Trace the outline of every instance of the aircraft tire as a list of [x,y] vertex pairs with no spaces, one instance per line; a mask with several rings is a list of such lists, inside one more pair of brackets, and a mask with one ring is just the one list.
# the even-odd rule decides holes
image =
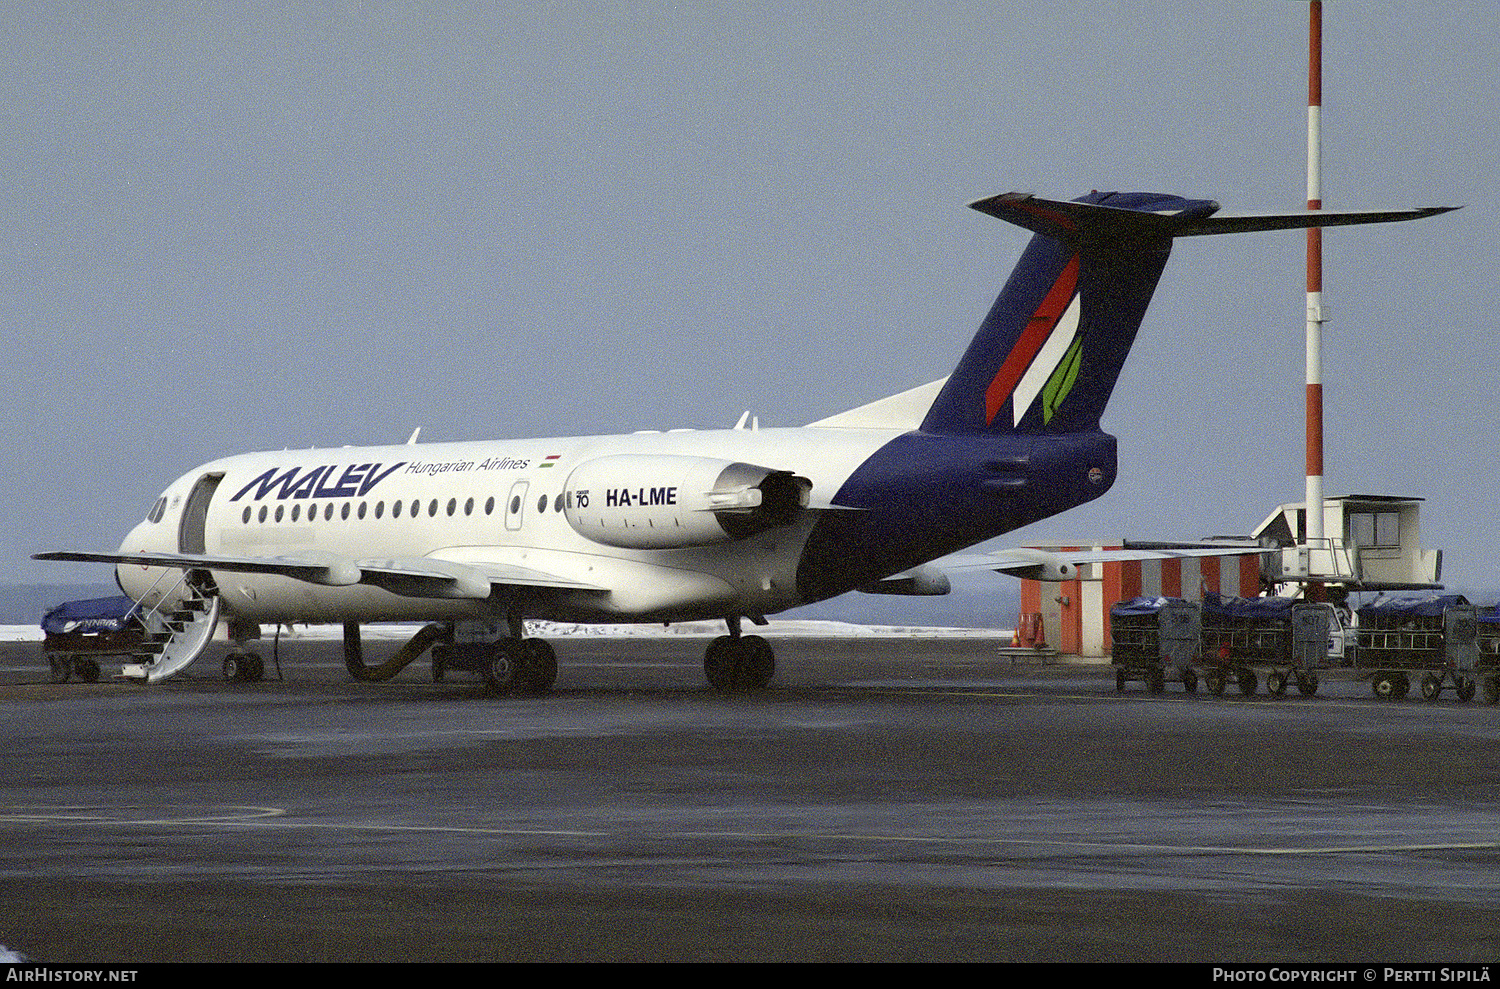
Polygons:
[[1222,696],[1226,687],[1226,679],[1223,673],[1219,672],[1212,672],[1205,675],[1206,687],[1209,693],[1214,696]]
[[1476,690],[1476,683],[1474,679],[1470,677],[1461,677],[1456,690],[1457,696],[1459,701],[1464,702],[1470,701],[1474,697]]
[[1317,677],[1312,674],[1298,674],[1297,679],[1297,685],[1299,692],[1305,696],[1311,696],[1316,693],[1320,685]]
[[520,646],[516,641],[508,638],[494,642],[489,656],[482,665],[482,674],[489,687],[496,692],[508,693],[516,686],[521,659]]
[[1274,671],[1267,675],[1266,684],[1267,692],[1274,696],[1281,696],[1285,695],[1287,683],[1285,675]]
[[768,642],[763,637],[755,635],[741,636],[739,643],[740,653],[739,669],[741,685],[748,689],[763,689],[768,686],[775,672],[775,662],[774,651]]
[[733,639],[726,634],[712,640],[705,651],[704,666],[705,675],[710,685],[714,690],[728,693],[736,688],[736,652]]
[[527,638],[521,642],[521,660],[516,682],[518,692],[533,696],[545,694],[550,691],[556,679],[558,669],[556,653],[551,644],[539,638]]

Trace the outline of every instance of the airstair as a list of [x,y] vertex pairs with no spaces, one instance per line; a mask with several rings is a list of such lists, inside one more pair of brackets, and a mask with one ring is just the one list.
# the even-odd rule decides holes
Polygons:
[[[121,677],[157,682],[180,673],[206,651],[217,625],[220,611],[220,598],[210,576],[201,572],[190,571],[184,574],[179,586],[183,592],[180,600],[169,606],[172,610],[163,612],[161,605],[139,616],[146,629],[146,636],[142,645],[132,656],[137,662],[122,664]],[[175,592],[164,595],[164,601],[177,597]]]

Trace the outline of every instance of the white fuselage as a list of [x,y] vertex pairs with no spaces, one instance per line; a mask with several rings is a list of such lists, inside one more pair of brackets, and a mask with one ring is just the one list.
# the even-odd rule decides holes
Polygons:
[[[237,557],[334,557],[342,560],[413,559],[524,568],[579,583],[577,592],[555,588],[524,601],[526,617],[605,621],[661,621],[772,613],[799,603],[795,567],[817,515],[854,470],[900,430],[806,427],[789,429],[686,431],[608,436],[281,451],[239,455],[208,463],[172,482],[153,513],[126,536],[120,552],[186,552]],[[741,539],[665,548],[629,548],[580,535],[587,527],[567,516],[579,493],[569,488],[575,470],[602,457],[714,458],[794,472],[812,482],[811,510],[795,522]],[[470,598],[445,599],[403,594],[365,584],[326,586],[280,575],[213,570],[227,614],[248,621],[312,621],[429,620],[494,615],[496,602]],[[170,598],[182,571],[122,563],[116,571],[123,590],[150,607]],[[634,497],[646,500],[675,482],[667,477],[643,480]],[[208,478],[216,479],[194,509],[195,493]]]

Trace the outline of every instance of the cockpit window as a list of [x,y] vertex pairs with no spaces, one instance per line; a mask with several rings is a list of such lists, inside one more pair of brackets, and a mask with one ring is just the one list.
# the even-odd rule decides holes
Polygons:
[[163,495],[154,504],[147,515],[147,520],[152,523],[159,523],[163,518],[168,499]]

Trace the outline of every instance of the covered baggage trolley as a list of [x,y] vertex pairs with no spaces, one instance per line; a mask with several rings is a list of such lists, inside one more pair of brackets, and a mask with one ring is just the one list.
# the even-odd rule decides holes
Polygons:
[[1235,681],[1243,695],[1254,695],[1263,669],[1267,691],[1280,697],[1293,682],[1303,695],[1314,695],[1320,684],[1318,672],[1328,664],[1333,610],[1327,604],[1274,597],[1239,598],[1208,594],[1203,601],[1202,657],[1205,668],[1204,679],[1210,693],[1221,695],[1230,679]]
[[1477,627],[1476,642],[1477,652],[1474,673],[1482,685],[1484,700],[1491,705],[1500,703],[1500,604],[1488,607],[1480,607],[1477,612]]
[[1432,595],[1421,597],[1382,597],[1360,609],[1359,646],[1356,665],[1367,672],[1374,695],[1381,698],[1400,699],[1409,692],[1412,677],[1420,674],[1421,692],[1426,699],[1436,699],[1450,685],[1460,701],[1470,700],[1476,691],[1475,668],[1479,663],[1478,609],[1461,595]]
[[1193,665],[1197,662],[1200,648],[1201,621],[1199,605],[1177,598],[1138,597],[1115,605],[1111,609],[1112,661],[1116,670],[1116,689],[1123,691],[1127,682],[1137,680],[1145,682],[1152,693],[1160,693],[1164,688],[1168,669],[1174,670],[1187,692],[1196,692],[1198,677]]
[[67,682],[73,675],[85,682],[97,682],[100,672],[99,658],[118,655],[131,655],[140,648],[145,637],[135,602],[126,595],[63,603],[49,610],[40,622],[44,633],[42,648],[49,663],[51,680],[56,683]]

